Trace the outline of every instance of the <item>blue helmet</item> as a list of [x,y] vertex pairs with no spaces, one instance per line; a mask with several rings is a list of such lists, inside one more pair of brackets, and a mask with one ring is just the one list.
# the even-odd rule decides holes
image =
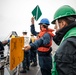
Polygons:
[[48,19],[46,18],[45,18],[41,19],[41,20],[39,24],[39,25],[43,24],[44,25],[50,25],[50,23]]

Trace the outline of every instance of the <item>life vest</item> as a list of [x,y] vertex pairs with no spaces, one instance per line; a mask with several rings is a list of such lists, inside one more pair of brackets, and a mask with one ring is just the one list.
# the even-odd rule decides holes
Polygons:
[[[45,33],[49,33],[50,34],[50,38],[51,38],[55,35],[51,32],[55,31],[51,29],[46,30],[45,28],[43,31],[42,29],[38,35],[38,38],[41,38]],[[49,51],[50,47],[52,44],[52,40],[50,40],[50,43],[44,46],[40,46],[38,49],[38,51],[45,52]]]
[[35,42],[35,37],[31,37],[31,39],[30,39],[32,43]]

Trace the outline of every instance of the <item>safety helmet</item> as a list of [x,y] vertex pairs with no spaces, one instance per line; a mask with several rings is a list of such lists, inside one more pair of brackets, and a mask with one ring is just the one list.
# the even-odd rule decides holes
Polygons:
[[27,32],[27,30],[23,30],[23,32]]
[[35,36],[32,34],[31,32],[31,36]]
[[25,30],[24,29],[22,33],[24,34],[23,35],[27,34],[27,31]]
[[61,7],[55,12],[54,16],[54,20],[50,23],[54,24],[55,23],[55,19],[56,20],[63,17],[72,16],[76,16],[76,12],[73,8],[68,5],[65,5]]
[[15,38],[15,35],[12,35],[11,38]]
[[50,23],[48,19],[46,18],[45,18],[41,19],[41,20],[39,24],[39,25],[43,24],[44,25],[50,25]]

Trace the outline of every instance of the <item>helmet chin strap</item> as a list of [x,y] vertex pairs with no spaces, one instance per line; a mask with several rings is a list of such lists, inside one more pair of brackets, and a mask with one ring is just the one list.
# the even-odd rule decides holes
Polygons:
[[57,30],[61,29],[60,28],[59,25],[58,20],[56,20]]

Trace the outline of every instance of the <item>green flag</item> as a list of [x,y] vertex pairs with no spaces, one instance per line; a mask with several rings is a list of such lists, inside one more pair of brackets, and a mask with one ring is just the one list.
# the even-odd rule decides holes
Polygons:
[[42,13],[39,6],[38,5],[33,9],[32,14],[35,18],[36,21],[39,19],[42,14]]

